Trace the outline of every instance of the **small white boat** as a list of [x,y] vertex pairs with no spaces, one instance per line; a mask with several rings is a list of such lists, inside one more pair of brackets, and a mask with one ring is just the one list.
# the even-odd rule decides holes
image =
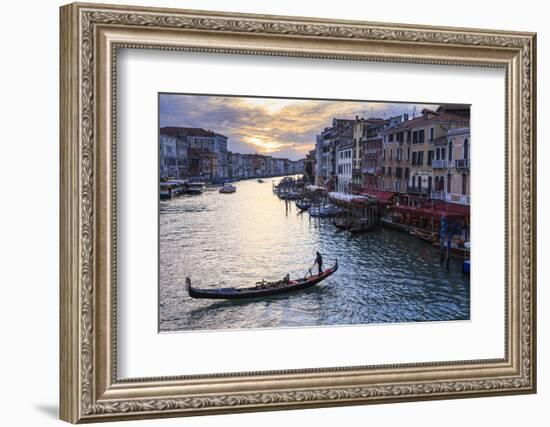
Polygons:
[[191,182],[187,184],[187,194],[190,194],[195,195],[204,193],[206,189],[206,184],[203,182]]
[[228,183],[226,183],[219,189],[219,193],[228,194],[236,192],[237,188],[233,185]]

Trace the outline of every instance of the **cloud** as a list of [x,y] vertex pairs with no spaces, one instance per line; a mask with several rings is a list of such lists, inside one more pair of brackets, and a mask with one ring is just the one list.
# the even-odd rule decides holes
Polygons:
[[168,126],[199,127],[212,130],[228,137],[228,147],[231,151],[243,153],[259,153],[294,159],[303,158],[307,152],[314,148],[316,136],[326,127],[330,126],[333,117],[353,119],[356,115],[363,117],[389,117],[405,113],[412,114],[415,108],[418,115],[423,108],[434,108],[438,106],[417,104],[343,101],[306,100],[197,95],[161,94],[159,109],[161,127]]

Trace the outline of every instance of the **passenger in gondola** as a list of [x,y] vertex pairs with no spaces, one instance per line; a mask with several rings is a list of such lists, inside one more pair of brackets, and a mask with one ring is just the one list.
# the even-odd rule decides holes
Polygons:
[[322,269],[323,261],[321,253],[318,250],[316,253],[316,257],[315,262],[318,266],[319,274],[320,276],[322,273]]

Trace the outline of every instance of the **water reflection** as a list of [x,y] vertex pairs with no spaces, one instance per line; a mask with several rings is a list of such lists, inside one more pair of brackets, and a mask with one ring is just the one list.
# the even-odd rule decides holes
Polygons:
[[[384,229],[356,236],[338,230],[328,221],[313,220],[307,214],[301,214],[294,204],[282,201],[272,194],[270,180],[262,184],[253,179],[236,183],[237,193],[221,194],[213,189],[200,196],[185,196],[160,203],[160,331],[303,326],[469,319],[470,295],[469,278],[461,273],[459,260],[452,260],[449,272],[440,267],[438,249],[405,233]],[[332,264],[338,257],[339,271],[321,284],[301,292],[245,301],[192,300],[184,290],[185,277],[190,276],[196,287],[248,286],[262,279],[270,280],[279,279],[288,273],[293,277],[302,277],[312,265],[316,250],[320,250],[327,264]]]

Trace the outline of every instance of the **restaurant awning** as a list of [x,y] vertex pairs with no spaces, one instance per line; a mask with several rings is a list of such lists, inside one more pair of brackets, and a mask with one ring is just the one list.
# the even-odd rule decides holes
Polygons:
[[378,199],[380,203],[385,204],[392,203],[394,197],[398,194],[397,192],[368,189],[362,188],[357,194],[369,197],[374,197]]
[[440,204],[436,207],[422,207],[422,208],[411,206],[399,205],[391,206],[390,209],[393,212],[398,212],[404,214],[408,214],[428,218],[438,218],[442,217],[453,218],[465,218],[469,217],[469,207],[442,202],[443,205]]

